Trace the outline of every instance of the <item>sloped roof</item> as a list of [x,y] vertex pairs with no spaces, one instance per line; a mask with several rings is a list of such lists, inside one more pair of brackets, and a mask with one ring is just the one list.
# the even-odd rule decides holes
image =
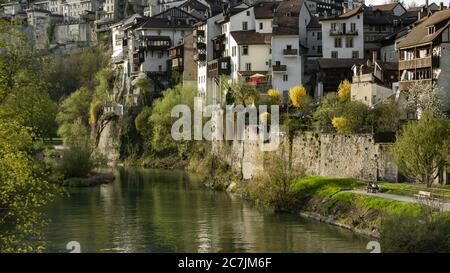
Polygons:
[[288,14],[289,13],[293,15],[298,15],[300,12],[302,5],[303,7],[304,1],[305,0],[290,0],[286,1],[283,1],[279,3],[276,13],[282,15]]
[[334,20],[347,19],[356,15],[362,12],[363,12],[363,6],[361,5],[353,9],[341,14],[341,15],[330,17],[325,18],[321,18],[320,21]]
[[239,46],[240,45],[249,45],[266,44],[270,43],[271,34],[265,34],[256,32],[254,30],[250,31],[234,31],[230,32],[232,36]]
[[387,3],[389,4],[376,5],[372,6],[373,9],[377,9],[383,11],[393,11],[397,5],[401,5],[398,3]]
[[318,20],[316,16],[311,16],[311,19],[308,25],[307,26],[308,29],[321,28],[321,25]]
[[276,8],[278,7],[278,3],[276,2],[262,2],[264,3],[259,3],[254,5],[254,11],[256,20],[257,19],[269,19],[274,17]]
[[[433,41],[437,37],[438,37],[445,28],[449,26],[450,20],[450,9],[446,9],[448,10],[439,11],[432,14],[432,15],[425,19],[419,24],[411,30],[408,34],[403,40],[399,42],[398,47],[400,48],[429,43]],[[443,22],[447,20],[447,23],[439,29],[437,29],[434,33],[429,35],[427,27],[435,25]]]

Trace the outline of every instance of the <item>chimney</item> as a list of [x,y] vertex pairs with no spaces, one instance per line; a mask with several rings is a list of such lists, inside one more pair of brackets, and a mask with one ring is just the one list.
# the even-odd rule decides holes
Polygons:
[[377,51],[376,50],[372,52],[372,62],[374,65],[377,60]]
[[426,0],[426,13],[428,17],[429,11],[429,0]]
[[440,2],[440,10],[444,10],[444,3],[442,2]]

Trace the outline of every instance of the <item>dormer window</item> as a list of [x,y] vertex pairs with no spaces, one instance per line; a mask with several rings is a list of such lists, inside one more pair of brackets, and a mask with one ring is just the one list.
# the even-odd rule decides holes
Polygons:
[[434,34],[435,32],[435,26],[430,26],[426,29],[428,29],[428,35]]

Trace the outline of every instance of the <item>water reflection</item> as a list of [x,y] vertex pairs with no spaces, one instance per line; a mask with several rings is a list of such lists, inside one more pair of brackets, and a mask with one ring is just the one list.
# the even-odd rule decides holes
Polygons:
[[93,188],[75,189],[71,191],[71,198],[60,198],[45,210],[52,222],[47,230],[47,251],[56,252],[63,252],[68,241],[80,241],[82,252],[367,252],[364,247],[369,239],[332,226],[305,219],[295,215],[273,214],[262,213],[245,201],[222,192],[215,192],[202,188],[197,179],[181,171],[172,171],[133,169],[117,169],[117,178],[114,183]]

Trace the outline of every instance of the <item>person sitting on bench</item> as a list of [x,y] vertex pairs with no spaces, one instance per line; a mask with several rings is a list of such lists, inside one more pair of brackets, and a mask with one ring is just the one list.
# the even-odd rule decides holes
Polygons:
[[375,193],[379,192],[379,188],[377,184],[373,182],[369,182],[367,188],[367,192],[370,193]]

